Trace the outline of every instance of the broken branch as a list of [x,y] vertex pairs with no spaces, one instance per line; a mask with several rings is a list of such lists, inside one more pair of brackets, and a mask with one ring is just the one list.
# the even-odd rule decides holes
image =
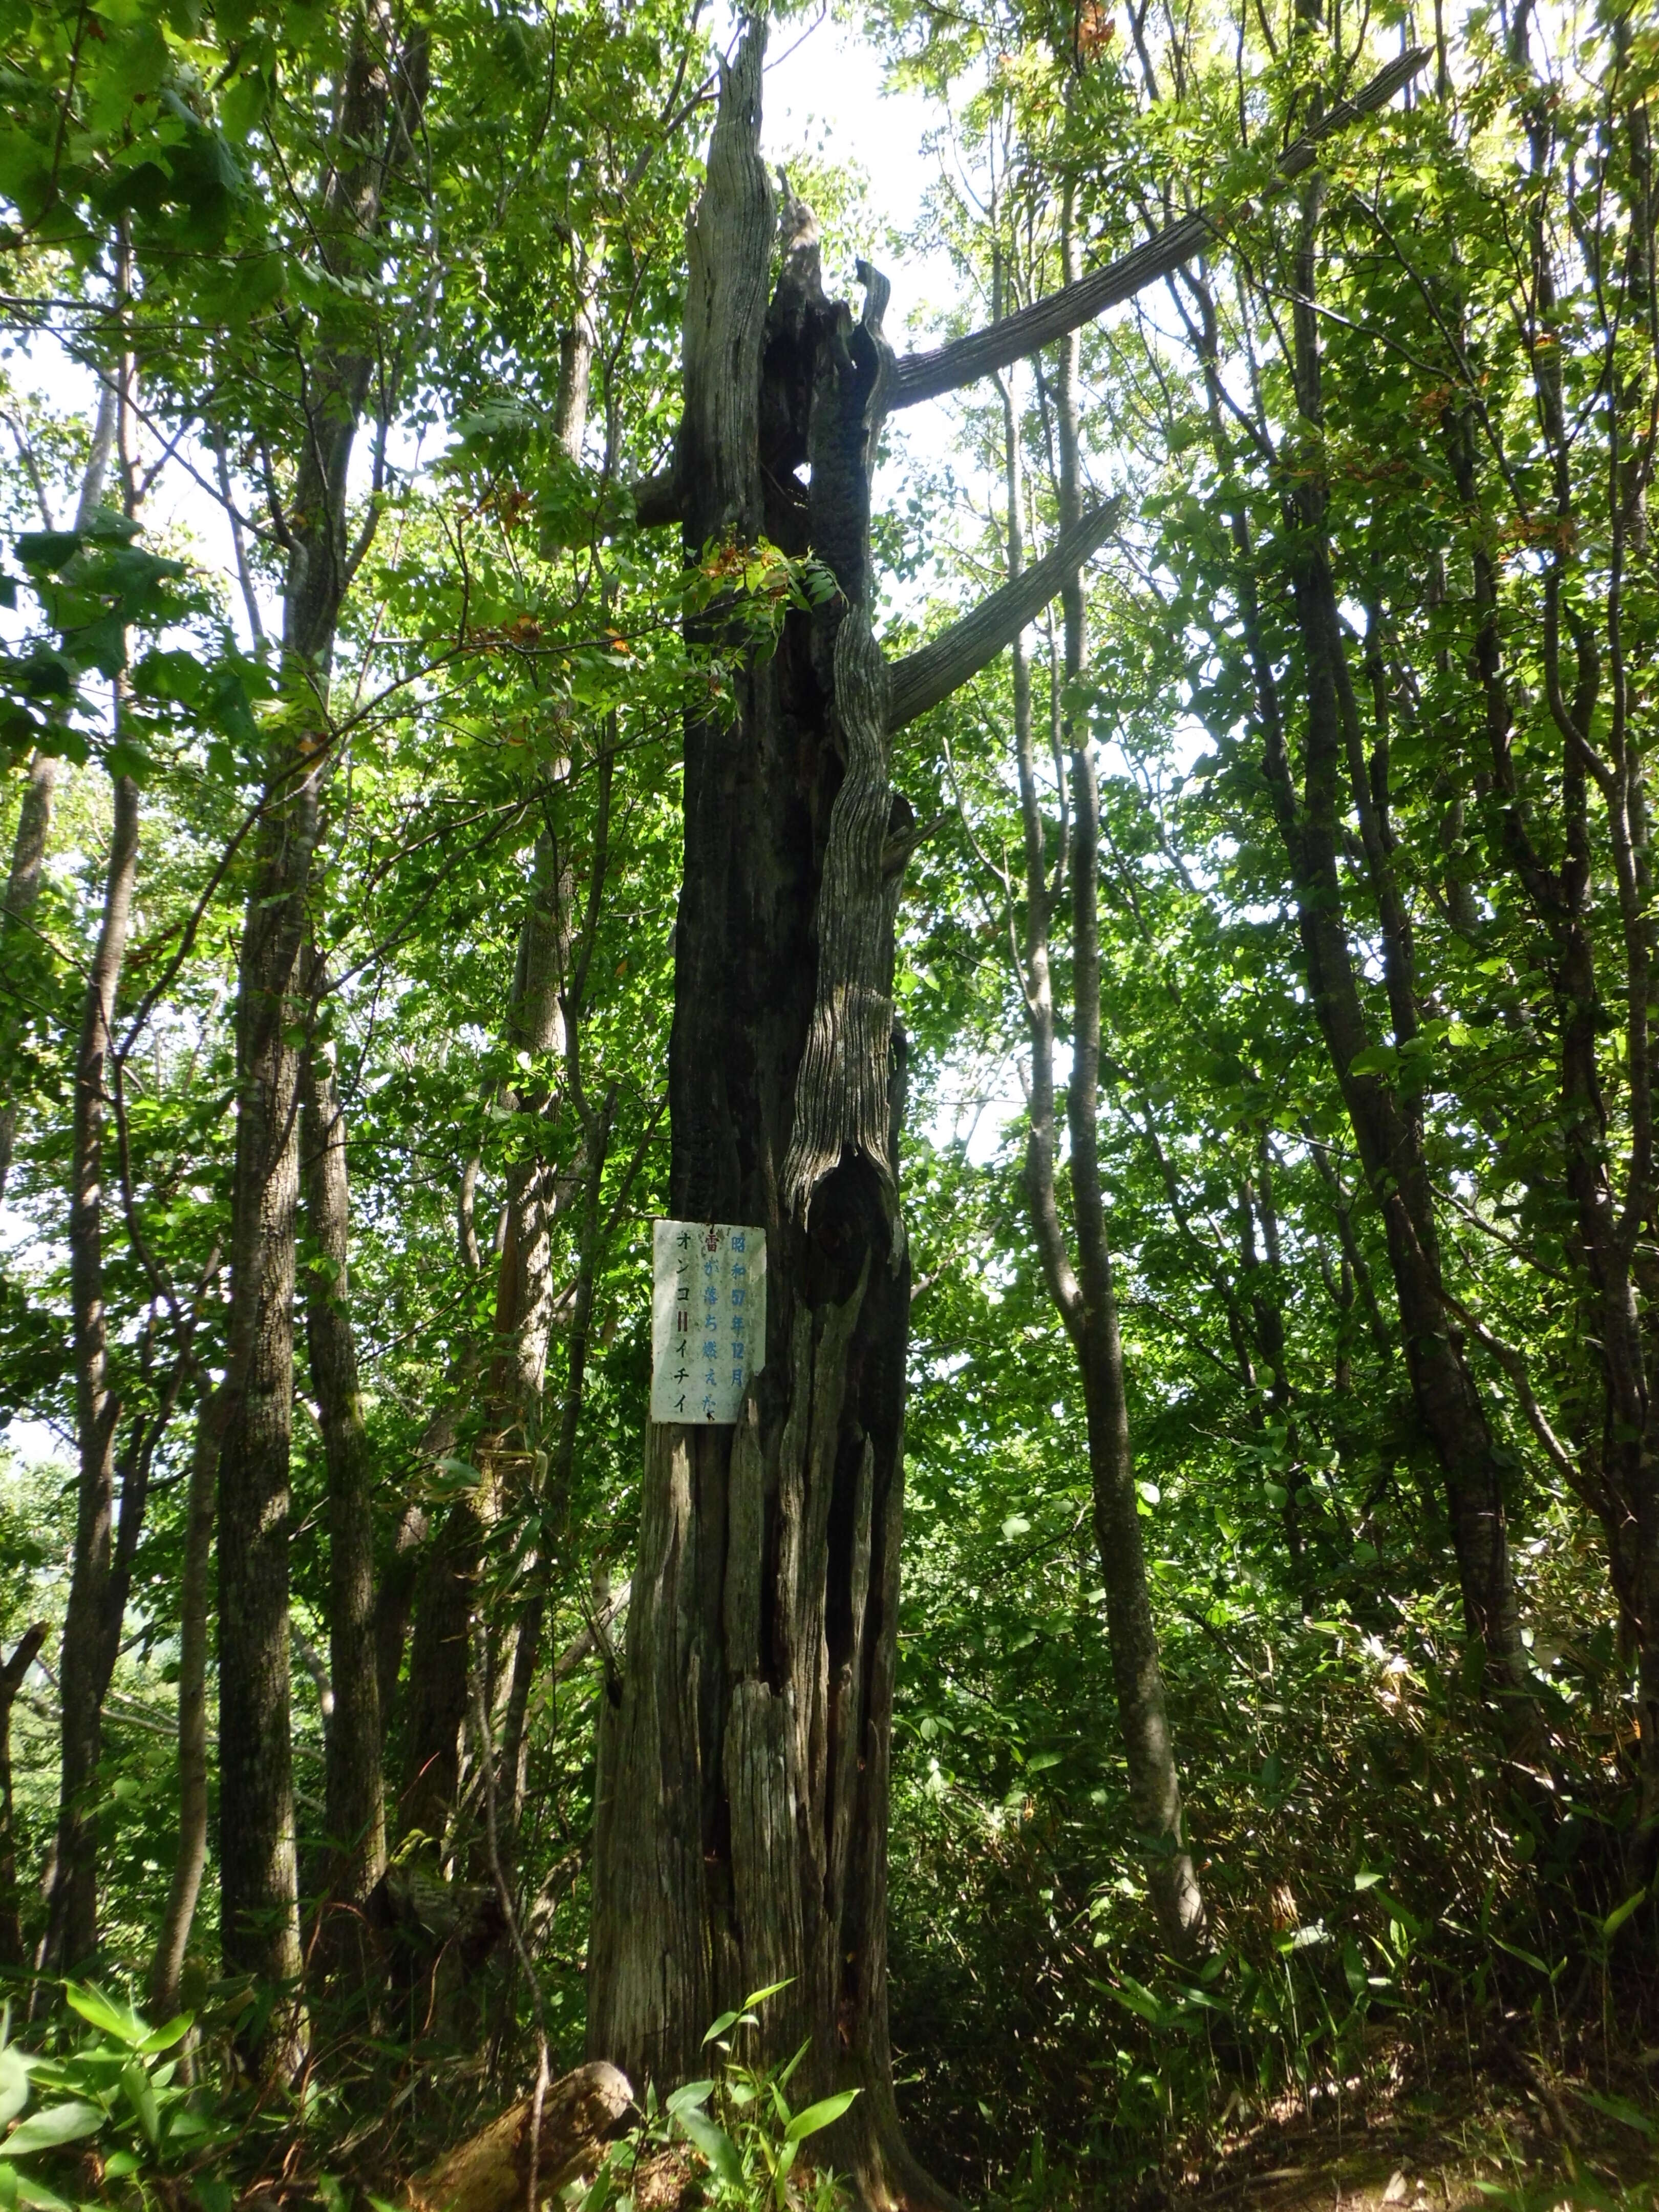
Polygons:
[[1092,556],[1118,524],[1126,503],[1117,496],[1086,514],[1060,536],[1046,557],[982,600],[973,611],[927,644],[892,665],[887,727],[890,734],[906,726],[960,688],[1007,646],[1060,590],[1066,579]]

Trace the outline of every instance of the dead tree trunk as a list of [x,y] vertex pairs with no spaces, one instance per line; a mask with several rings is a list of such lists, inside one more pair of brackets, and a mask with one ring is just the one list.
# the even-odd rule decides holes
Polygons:
[[775,657],[738,672],[735,714],[689,721],[685,735],[685,845],[670,1066],[674,1215],[763,1225],[769,1253],[766,1358],[734,1427],[650,1427],[623,1680],[601,1719],[588,2049],[662,2087],[695,2071],[708,2020],[757,1987],[791,1977],[762,2028],[775,2055],[810,2036],[802,2095],[854,2083],[863,2090],[829,2153],[872,2203],[939,2201],[902,2142],[892,2095],[886,2014],[885,1890],[888,1748],[896,1638],[908,1270],[894,1173],[902,1088],[890,1000],[897,877],[890,837],[910,818],[887,781],[888,672],[869,629],[868,480],[890,356],[880,331],[886,283],[868,270],[863,320],[822,294],[813,220],[798,203],[786,208],[782,275],[768,312],[774,199],[757,153],[763,28],[751,22],[723,83],[705,188],[692,228],[678,484],[689,557],[727,535],[824,561],[841,588],[834,604],[787,617]]

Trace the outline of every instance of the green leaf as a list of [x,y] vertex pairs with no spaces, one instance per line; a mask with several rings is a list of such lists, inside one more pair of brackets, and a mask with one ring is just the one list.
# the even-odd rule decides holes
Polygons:
[[161,2137],[160,2118],[154,2086],[146,2069],[137,2059],[128,2062],[121,2075],[122,2090],[152,2148],[159,2148]]
[[23,2111],[28,2100],[30,2091],[28,2061],[15,2046],[8,2045],[0,2051],[0,2127],[8,2124]]
[[1351,1936],[1345,1944],[1342,1959],[1343,1972],[1352,1997],[1357,2000],[1367,1986],[1368,1978],[1363,1958],[1356,1942]]
[[676,2123],[703,2157],[720,2180],[734,2188],[742,2188],[744,2180],[742,2162],[735,2145],[721,2128],[702,2114],[690,2110],[676,2114]]
[[827,2097],[798,2112],[789,2123],[786,2134],[786,2142],[795,2143],[833,2124],[849,2108],[860,2092],[857,2087]]
[[1365,1048],[1357,1054],[1350,1064],[1349,1074],[1393,1073],[1397,1070],[1400,1054],[1395,1045],[1380,1044]]
[[745,2011],[752,2009],[790,1986],[794,1977],[787,1977],[753,1993],[744,2000],[742,2009]]
[[70,2203],[45,2184],[25,2172],[15,2174],[16,2201],[37,2212],[74,2212]]
[[1644,1887],[1628,1898],[1610,1913],[1601,1925],[1604,1938],[1609,1938],[1631,1918],[1646,1899],[1648,1893]]
[[1574,2092],[1580,2100],[1601,2113],[1635,2130],[1651,2141],[1656,2132],[1653,2121],[1635,2105],[1611,2092],[1598,2093],[1575,2084]]
[[43,531],[24,533],[15,542],[16,556],[24,567],[55,574],[66,568],[80,549],[82,539],[75,532]]
[[677,2116],[683,2111],[702,2106],[712,2093],[714,2084],[711,2079],[685,2083],[671,2094],[665,2101],[665,2109],[670,2116]]
[[1127,2009],[1156,2027],[1164,2027],[1172,2024],[1172,2018],[1168,2010],[1148,1989],[1127,1974],[1113,1984],[1096,1982],[1094,1985],[1114,1997]]
[[4,2149],[8,2158],[21,2157],[63,2145],[95,2132],[104,2123],[106,2116],[99,2107],[81,2100],[72,2100],[42,2111],[21,2121],[5,2142]]
[[147,2033],[147,2026],[131,2007],[118,2005],[94,1987],[66,1984],[66,2001],[84,2020],[129,2048],[137,2046]]
[[148,2033],[134,2047],[141,2054],[153,2054],[166,2051],[184,2039],[193,2025],[194,2014],[186,2011]]

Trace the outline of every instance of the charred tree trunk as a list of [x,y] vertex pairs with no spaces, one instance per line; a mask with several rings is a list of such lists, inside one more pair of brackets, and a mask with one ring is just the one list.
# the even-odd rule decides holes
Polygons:
[[868,270],[863,321],[822,294],[811,216],[796,203],[786,209],[782,273],[768,313],[774,200],[757,152],[763,28],[751,21],[723,82],[704,189],[692,228],[678,481],[689,558],[728,534],[819,556],[841,586],[836,603],[787,618],[775,656],[738,670],[735,714],[686,726],[684,860],[670,1068],[674,1214],[763,1225],[769,1243],[766,1358],[733,1427],[650,1426],[623,1677],[601,1715],[590,1973],[589,2052],[663,2088],[697,2070],[708,2020],[759,1986],[791,1977],[760,2029],[773,2057],[811,2039],[798,2080],[803,2098],[844,2083],[864,2091],[825,2150],[874,2204],[939,2201],[902,2142],[892,2094],[886,2013],[885,1893],[889,1735],[896,1644],[908,1268],[894,1182],[902,1087],[890,999],[897,870],[884,864],[901,808],[887,783],[887,672],[868,629],[868,479],[890,358],[879,329],[886,283]]

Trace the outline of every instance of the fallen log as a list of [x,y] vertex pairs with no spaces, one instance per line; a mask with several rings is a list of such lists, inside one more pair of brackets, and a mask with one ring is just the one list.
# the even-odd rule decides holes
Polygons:
[[[527,2095],[406,2185],[401,2199],[408,2212],[507,2212],[525,2204],[530,2185],[533,2097]],[[630,2084],[617,2069],[602,2061],[583,2065],[550,2086],[544,2094],[536,2144],[536,2193],[539,2203],[598,2161],[602,2146],[633,2105]]]

